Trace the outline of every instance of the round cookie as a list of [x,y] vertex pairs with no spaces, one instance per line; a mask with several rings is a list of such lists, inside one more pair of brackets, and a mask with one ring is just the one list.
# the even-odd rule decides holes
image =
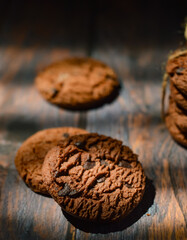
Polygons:
[[173,82],[173,83],[176,87],[183,95],[187,96],[187,71],[184,76],[184,74],[179,76],[175,74],[171,79],[170,77],[170,81]]
[[180,105],[179,107],[176,102],[172,97],[173,96],[169,95],[169,110],[171,108],[172,109],[178,113],[180,115],[187,115],[187,111],[181,108],[180,109]]
[[185,95],[187,96],[187,54],[174,58],[170,59],[167,64],[166,69],[167,72],[170,76],[170,80],[177,88],[181,92]]
[[169,114],[172,115],[173,120],[178,128],[180,129],[182,133],[187,135],[187,116],[186,112],[183,111],[179,108],[177,106],[175,102],[172,98],[173,97],[170,97],[169,102]]
[[180,92],[179,91],[174,85],[171,81],[170,86],[170,92],[171,96],[175,102],[176,102],[179,107],[186,111],[187,111],[187,95],[186,97]]
[[[185,147],[187,147],[187,134],[182,133],[181,129],[177,126],[176,119],[176,112],[173,112],[173,110],[169,110],[169,111],[165,118],[166,125],[170,133],[174,140],[180,144]],[[182,126],[180,122],[179,121],[178,125]]]
[[141,165],[138,161],[137,155],[133,153],[129,147],[122,145],[122,142],[105,136],[93,133],[89,134],[79,135],[68,138],[63,144],[53,148],[48,153],[45,158],[44,163],[42,168],[43,180],[50,194],[61,207],[65,211],[74,216],[84,220],[106,222],[120,219],[128,215],[139,203],[143,196],[145,188],[145,176]]
[[68,59],[57,62],[47,67],[41,72],[38,75],[35,80],[36,87],[43,97],[45,99],[51,103],[59,106],[65,108],[75,110],[83,110],[92,108],[97,107],[111,101],[117,94],[119,90],[119,83],[116,75],[112,69],[103,63],[89,58],[71,58],[73,59]]
[[43,183],[41,170],[44,158],[48,151],[55,146],[61,141],[65,140],[68,137],[76,134],[80,134],[87,133],[87,131],[82,129],[70,127],[63,127],[61,128],[56,128],[46,129],[38,132],[33,135],[26,140],[21,146],[18,150],[15,159],[15,165],[20,175],[25,182],[33,191],[38,192],[44,194],[48,194],[48,193]]

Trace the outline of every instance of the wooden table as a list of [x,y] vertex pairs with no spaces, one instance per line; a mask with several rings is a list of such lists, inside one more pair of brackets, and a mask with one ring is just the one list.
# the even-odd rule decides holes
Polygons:
[[[124,1],[64,1],[60,3],[56,1],[46,1],[40,4],[36,1],[25,1],[5,1],[1,2],[0,15],[0,239],[4,240],[47,239],[99,239],[187,239],[186,225],[187,221],[187,151],[173,141],[160,117],[160,108],[161,84],[163,72],[161,68],[170,50],[177,47],[182,35],[178,30],[185,14],[186,1],[175,2],[151,1],[133,1],[128,4]],[[119,224],[103,226],[91,226],[77,222],[62,213],[59,206],[50,198],[42,196],[31,191],[20,178],[15,168],[14,159],[17,150],[24,140],[38,130],[60,126],[72,126],[84,128],[91,132],[96,132],[120,139],[138,154],[147,175],[153,182],[149,181],[144,200],[131,216]],[[70,56],[90,56],[105,62],[115,69],[122,85],[122,89],[118,98],[112,103],[95,110],[83,112],[72,112],[57,108],[44,101],[33,86],[33,80],[37,72],[49,63]]]

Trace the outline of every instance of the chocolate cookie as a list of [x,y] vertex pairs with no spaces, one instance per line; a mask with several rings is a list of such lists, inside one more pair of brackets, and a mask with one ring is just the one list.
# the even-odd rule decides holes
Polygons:
[[76,134],[80,134],[87,133],[85,130],[77,128],[67,127],[60,128],[53,128],[40,131],[36,133],[30,137],[22,144],[17,153],[15,159],[15,164],[18,171],[20,175],[25,182],[33,191],[38,192],[44,194],[48,194],[48,193],[43,183],[41,170],[44,159],[45,156],[50,149],[55,146],[61,141],[66,139],[68,137]]
[[166,68],[167,72],[170,76],[170,80],[177,88],[182,93],[186,96],[187,96],[187,54],[186,54],[179,57],[174,58],[168,61]]
[[53,64],[45,68],[42,72],[37,75],[35,82],[36,86],[39,91],[44,98],[51,103],[59,106],[65,108],[75,110],[82,110],[97,107],[112,100],[112,99],[117,93],[119,89],[119,84],[116,75],[112,69],[106,65],[101,62],[88,58],[74,58],[70,59],[67,59]]
[[172,115],[173,120],[178,128],[180,129],[182,133],[187,135],[187,117],[186,112],[185,112],[178,107],[175,102],[172,98],[173,97],[170,97],[169,102],[169,114]]
[[84,135],[77,135],[66,140],[63,144],[53,148],[48,153],[45,158],[42,170],[43,180],[48,191],[61,207],[65,211],[74,216],[83,219],[93,221],[99,221],[103,222],[112,221],[122,218],[129,214],[139,203],[143,196],[145,188],[145,176],[141,165],[138,161],[137,155],[133,153],[129,147],[122,145],[122,142],[102,135],[94,134],[86,134]]
[[170,93],[173,99],[177,104],[179,107],[186,111],[187,111],[187,96],[185,96],[180,92],[179,91],[174,85],[171,81],[170,86]]
[[[187,126],[186,120],[186,116],[179,113],[180,111],[175,104],[175,103],[171,97],[170,96],[169,110],[165,118],[166,125],[170,133],[174,140],[183,146],[187,147],[187,139],[186,124]],[[177,108],[178,110],[176,110]]]

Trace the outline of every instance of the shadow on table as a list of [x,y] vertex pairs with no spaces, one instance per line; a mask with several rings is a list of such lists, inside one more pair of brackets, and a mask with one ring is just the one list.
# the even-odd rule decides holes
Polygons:
[[62,211],[64,215],[70,223],[76,227],[77,228],[83,231],[93,233],[103,233],[103,234],[111,232],[121,231],[127,228],[139,220],[147,211],[151,206],[153,203],[155,195],[155,188],[151,180],[147,179],[145,192],[142,200],[138,206],[125,218],[122,220],[115,222],[103,224],[99,223],[88,222],[88,221],[78,219],[70,215],[66,212]]

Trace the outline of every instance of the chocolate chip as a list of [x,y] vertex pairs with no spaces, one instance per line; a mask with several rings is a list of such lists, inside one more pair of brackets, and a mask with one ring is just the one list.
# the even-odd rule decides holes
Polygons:
[[125,182],[125,186],[128,188],[132,188],[132,186],[130,184],[126,183]]
[[128,168],[132,168],[132,167],[129,162],[128,162],[124,160],[123,160],[119,162],[118,165],[120,167]]
[[168,74],[171,76],[169,77],[173,77],[174,75],[174,73],[172,72]]
[[69,192],[69,196],[70,196],[74,197],[78,195],[80,193],[75,189],[74,189]]
[[95,166],[95,162],[87,161],[86,161],[83,167],[85,170],[88,170],[94,167]]
[[59,91],[56,89],[54,88],[50,91],[52,91],[52,96],[51,97],[53,98],[57,95]]
[[108,162],[104,161],[106,160],[101,160],[100,163],[102,165],[108,166],[109,165]]
[[180,67],[176,69],[176,73],[179,75],[183,74],[183,72],[184,68],[182,67]]
[[78,142],[74,143],[75,146],[81,149],[84,149],[85,145],[84,146],[84,142]]
[[63,137],[68,138],[70,135],[68,133],[64,133],[63,136]]
[[105,177],[102,177],[96,180],[98,181],[96,182],[100,183],[105,181]]
[[53,174],[54,177],[57,177],[58,175],[58,171],[55,171]]
[[107,74],[106,77],[106,79],[115,80],[114,76]]
[[65,187],[58,192],[58,196],[62,197],[60,196],[66,196],[70,193],[71,189],[67,183],[65,183],[64,186]]
[[61,175],[61,171],[60,173],[58,170],[54,172],[53,176],[56,178],[60,176]]
[[88,153],[86,161],[90,161],[91,159],[91,157]]

